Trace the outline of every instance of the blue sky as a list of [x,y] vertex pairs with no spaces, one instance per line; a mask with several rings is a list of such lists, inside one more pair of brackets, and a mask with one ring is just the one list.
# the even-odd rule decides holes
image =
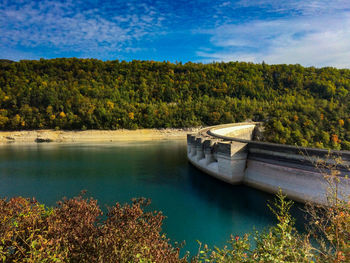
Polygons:
[[23,0],[0,0],[0,57],[14,60],[65,57],[96,58],[104,60],[130,60],[134,59],[179,62],[243,61],[260,63],[264,61],[270,64],[300,64],[306,66],[332,66],[340,68],[350,68],[350,0],[306,0],[302,1],[274,0],[242,0],[238,1],[212,0],[185,1],[181,0],[131,0],[127,1],[97,0],[43,0],[39,1]]

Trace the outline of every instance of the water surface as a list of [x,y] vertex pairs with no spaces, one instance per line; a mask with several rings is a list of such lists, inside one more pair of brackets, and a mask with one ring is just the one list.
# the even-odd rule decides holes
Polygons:
[[157,142],[146,142],[83,144],[58,144],[6,145],[0,147],[0,197],[6,197],[18,196],[31,197],[35,196],[39,201],[49,205],[53,205],[64,196],[71,197],[79,194],[80,190],[87,190],[90,195],[98,200],[101,207],[111,206],[116,202],[124,203],[135,197],[146,197],[152,199],[151,209],[161,210],[167,217],[164,223],[163,229],[171,240],[179,242],[186,241],[185,249],[196,254],[198,247],[197,240],[210,245],[223,246],[229,238],[231,233],[235,235],[242,235],[255,229],[261,230],[275,222],[266,205],[267,201],[273,199],[272,195],[244,186],[233,186],[219,181],[197,170],[186,161],[186,144],[182,141],[159,141]]

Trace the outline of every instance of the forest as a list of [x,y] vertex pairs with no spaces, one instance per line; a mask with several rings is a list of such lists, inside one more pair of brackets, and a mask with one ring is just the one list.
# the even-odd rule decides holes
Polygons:
[[304,67],[300,65],[274,65],[239,62],[187,63],[178,63],[147,61],[102,61],[95,59],[57,58],[58,59],[23,60],[16,62],[0,59],[0,130],[59,129],[71,130],[104,129],[173,128],[214,125],[249,120],[265,122],[265,140],[270,142],[311,147],[350,150],[350,111],[349,107],[350,95],[350,69]]

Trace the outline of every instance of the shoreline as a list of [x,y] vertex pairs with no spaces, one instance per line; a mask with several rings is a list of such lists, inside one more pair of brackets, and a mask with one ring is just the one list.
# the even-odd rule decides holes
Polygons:
[[113,130],[87,130],[83,131],[53,130],[33,130],[11,131],[0,131],[0,145],[16,143],[40,143],[61,142],[68,143],[91,142],[102,142],[125,141],[141,141],[164,140],[185,140],[188,133],[196,132],[200,128],[188,128],[182,129],[168,128],[166,129],[145,129],[129,130],[125,129]]

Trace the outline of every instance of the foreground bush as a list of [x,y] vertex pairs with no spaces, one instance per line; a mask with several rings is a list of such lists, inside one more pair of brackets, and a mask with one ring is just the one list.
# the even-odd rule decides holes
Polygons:
[[329,201],[331,205],[330,207],[318,206],[309,206],[307,209],[311,223],[309,227],[309,232],[317,243],[316,255],[319,262],[350,262],[350,201],[346,201],[330,196]]
[[[231,236],[228,247],[211,249],[205,245],[200,247],[198,254],[195,259],[196,262],[210,262],[251,263],[256,262],[283,263],[287,262],[294,263],[308,262],[333,263],[345,263],[350,262],[350,202],[344,201],[335,196],[330,197],[329,206],[325,206],[310,204],[306,207],[306,213],[309,221],[307,227],[310,230],[305,234],[300,234],[294,226],[294,221],[289,212],[293,202],[286,200],[286,197],[280,192],[277,197],[274,207],[268,206],[276,217],[278,222],[276,225],[261,233],[256,232],[253,237],[255,247],[250,246],[252,243],[249,235],[245,235],[243,238]],[[310,242],[310,236],[312,237],[313,243]]]
[[275,204],[275,208],[269,206],[272,211],[275,215],[278,221],[277,225],[272,227],[267,231],[261,233],[257,232],[254,234],[255,248],[252,248],[249,235],[245,235],[243,238],[231,236],[229,243],[230,247],[226,246],[222,249],[218,248],[210,249],[206,246],[198,252],[197,259],[198,262],[274,262],[311,262],[313,258],[312,249],[307,236],[298,233],[294,226],[294,222],[289,212],[292,205],[292,201],[287,201],[283,195],[279,193]]
[[[164,216],[159,212],[145,212],[144,208],[149,204],[145,199],[134,200],[131,205],[122,206],[118,203],[108,211],[106,220],[100,220],[102,213],[95,199],[85,199],[81,196],[59,202],[56,208],[47,208],[35,200],[31,200],[19,197],[8,200],[4,199],[0,200],[0,261],[5,262],[145,262],[187,262],[187,258],[179,258],[179,249],[170,245],[169,241],[160,231]],[[248,234],[243,237],[232,236],[228,247],[211,249],[201,245],[198,253],[190,262],[225,262],[236,263],[269,262],[273,263],[280,262],[324,262],[343,263],[350,262],[350,203],[338,200],[331,207],[309,206],[308,211],[310,222],[308,234],[299,234],[294,225],[294,221],[289,212],[293,202],[286,200],[285,196],[279,193],[274,206],[270,208],[277,218],[278,223],[265,231],[255,233],[252,240]],[[317,245],[313,247],[309,239],[310,234]]]
[[172,247],[166,237],[160,233],[164,216],[159,212],[145,212],[144,208],[149,204],[145,199],[134,200],[131,205],[127,204],[123,206],[117,203],[114,207],[109,208],[106,221],[99,220],[102,213],[95,199],[85,199],[81,196],[59,202],[56,208],[47,208],[35,200],[31,200],[19,197],[8,200],[4,199],[0,200],[0,261],[5,262],[182,262],[186,259],[179,259],[179,249]]

